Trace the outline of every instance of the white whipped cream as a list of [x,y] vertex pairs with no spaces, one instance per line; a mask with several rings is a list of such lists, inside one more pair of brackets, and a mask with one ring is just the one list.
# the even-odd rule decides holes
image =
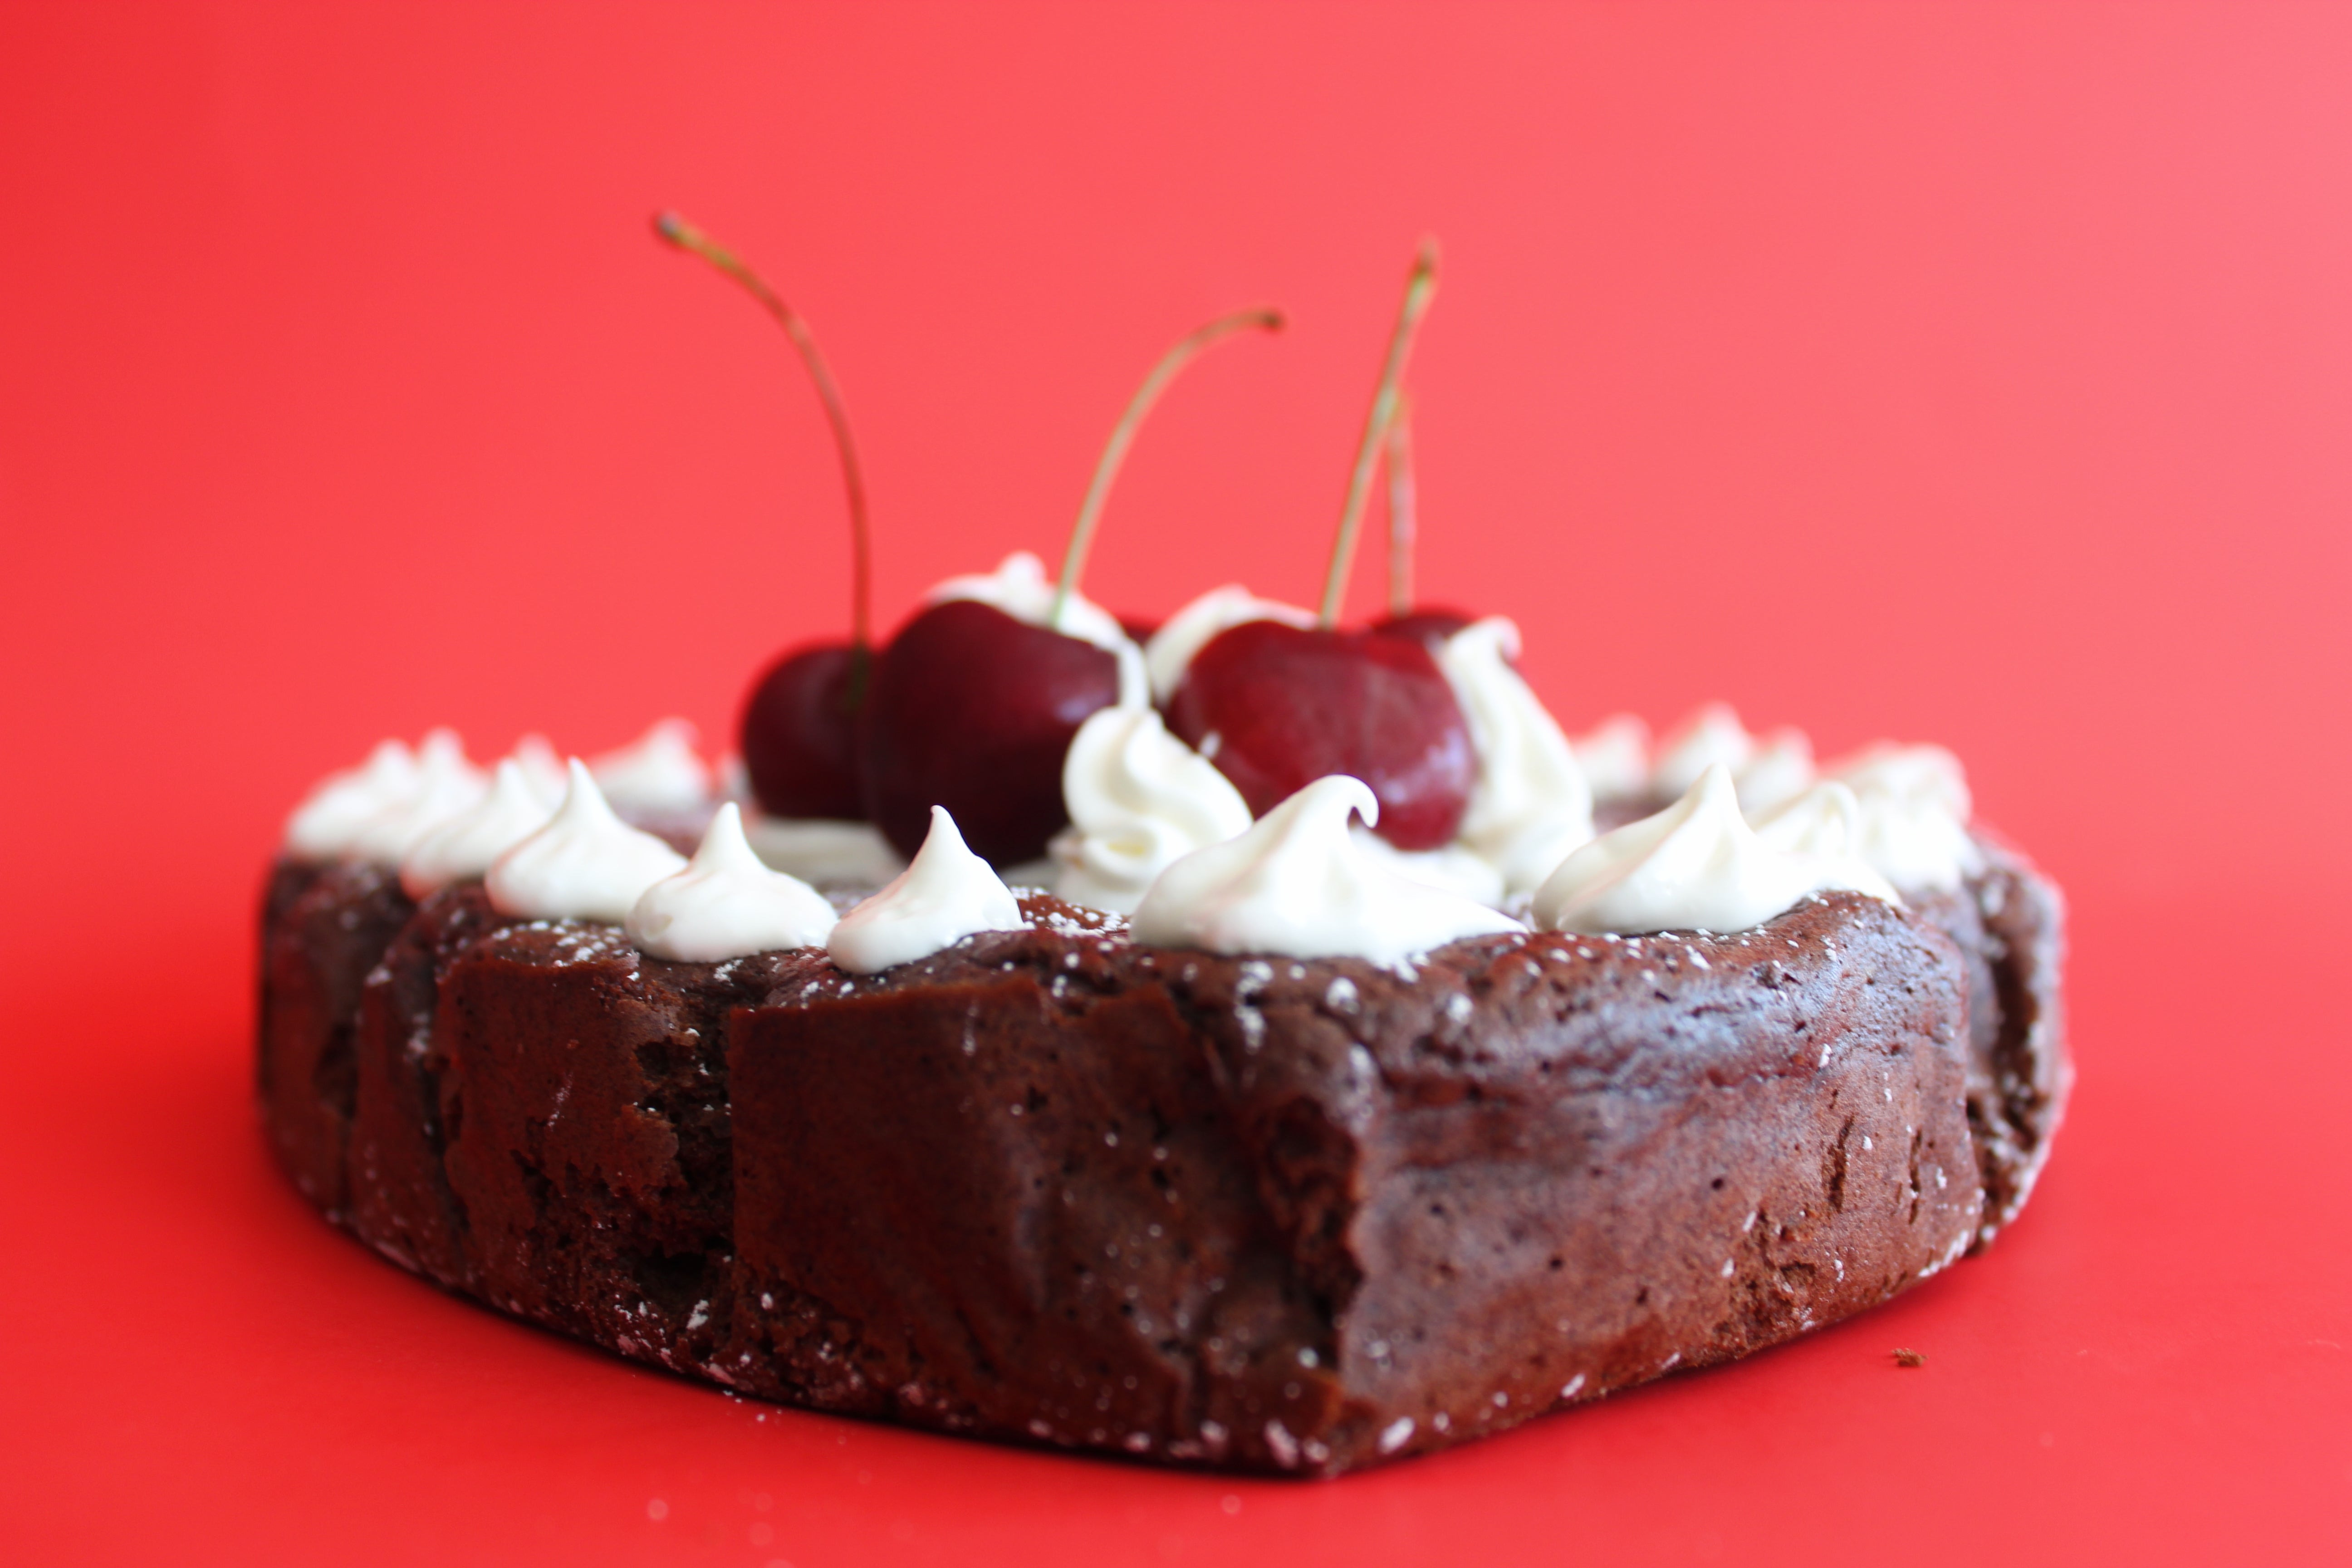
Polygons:
[[1545,929],[1587,932],[1638,933],[1668,930],[1741,931],[1760,924],[1816,892],[1845,888],[1893,902],[1900,901],[1883,878],[1852,854],[1798,853],[1776,847],[1759,837],[1741,815],[1730,770],[1720,763],[1709,766],[1684,795],[1665,810],[1602,836],[1570,855],[1537,892],[1533,906],[1537,922]]
[[771,817],[747,807],[743,831],[757,854],[771,868],[818,886],[879,887],[906,870],[907,862],[871,823],[827,819]]
[[633,743],[592,759],[588,765],[606,802],[618,811],[657,816],[690,814],[709,807],[712,791],[710,771],[696,751],[698,732],[692,722],[678,717],[657,721]]
[[969,851],[948,811],[934,805],[929,835],[907,869],[877,894],[856,906],[834,927],[826,946],[835,964],[852,973],[873,973],[928,956],[981,931],[1020,929],[1024,923],[1016,898],[986,861]]
[[399,866],[420,839],[446,822],[471,809],[488,789],[488,778],[465,756],[462,743],[453,731],[438,729],[427,736],[416,753],[415,789],[407,798],[360,824],[352,835],[345,853],[385,865]]
[[522,735],[515,743],[509,755],[520,768],[527,783],[551,812],[561,805],[570,783],[563,757],[544,735],[534,732]]
[[1133,918],[1133,937],[1139,942],[1201,948],[1224,953],[1265,952],[1305,958],[1351,956],[1392,964],[1460,938],[1525,930],[1521,924],[1476,901],[1407,879],[1361,851],[1349,826],[1352,814],[1375,826],[1379,806],[1369,786],[1353,777],[1331,775],[1314,782],[1270,811],[1241,837],[1195,851],[1172,864],[1153,883]]
[[1768,810],[1801,794],[1816,777],[1810,740],[1801,730],[1784,726],[1760,737],[1748,731],[1730,705],[1714,701],[1700,708],[1662,742],[1650,783],[1650,791],[1658,797],[1678,797],[1687,793],[1706,767],[1720,763],[1733,774],[1742,809],[1751,816]]
[[1973,805],[1962,766],[1953,754],[1940,746],[1880,743],[1831,763],[1824,773],[1851,787],[1860,805],[1860,825],[1853,842],[1857,853],[1898,887],[1920,890],[1953,890],[1983,865],[1981,853],[1967,830]]
[[1350,826],[1350,835],[1360,851],[1404,879],[1500,909],[1507,900],[1504,874],[1484,857],[1459,842],[1423,851],[1410,851],[1398,848],[1359,823]]
[[1072,824],[1053,840],[1054,892],[1066,900],[1126,914],[1132,911],[1160,871],[1183,855],[1246,832],[1252,820],[1248,807],[1229,780],[1203,757],[1168,731],[1155,709],[1121,707],[1097,710],[1080,726],[1065,758],[1062,790]]
[[1810,737],[1794,727],[1781,727],[1761,737],[1745,764],[1736,771],[1735,782],[1743,813],[1753,817],[1797,797],[1811,786],[1816,775]]
[[575,758],[569,763],[568,788],[562,804],[545,826],[499,857],[485,879],[493,906],[502,914],[521,919],[583,920],[621,924],[648,887],[685,868],[687,860],[660,839],[625,825],[614,814],[587,767]]
[[1659,796],[1678,798],[1686,794],[1708,767],[1720,763],[1736,776],[1754,754],[1756,743],[1731,706],[1718,701],[1703,705],[1659,742],[1649,789]]
[[1609,717],[1570,743],[1578,763],[1596,800],[1620,800],[1643,795],[1648,790],[1651,777],[1650,727],[1640,716],[1624,712]]
[[473,805],[439,824],[419,838],[401,863],[401,883],[412,898],[421,899],[454,882],[485,875],[499,857],[546,825],[554,811],[530,784],[520,760],[510,758],[498,763],[490,787]]
[[1152,635],[1143,652],[1153,700],[1164,704],[1173,694],[1193,658],[1205,645],[1225,630],[1253,621],[1272,620],[1304,629],[1317,625],[1317,617],[1308,611],[1279,602],[1258,598],[1238,584],[1211,590],[1178,610]]
[[1517,626],[1505,617],[1487,617],[1454,634],[1437,649],[1437,660],[1465,716],[1478,766],[1477,777],[1457,834],[1458,839],[1500,871],[1507,893],[1531,891],[1576,847],[1592,838],[1591,794],[1566,736],[1512,664],[1521,649]]
[[821,893],[796,878],[767,868],[742,833],[740,807],[731,801],[720,806],[687,868],[646,889],[627,915],[624,931],[633,945],[654,957],[684,962],[709,963],[766,952],[823,945],[836,921],[833,908]]
[[1758,838],[1771,848],[1789,853],[1812,855],[1841,855],[1853,852],[1861,830],[1861,807],[1853,791],[1842,783],[1824,779],[1753,821]]
[[289,817],[283,842],[287,853],[310,862],[331,859],[348,852],[359,829],[370,821],[413,800],[419,787],[415,755],[398,739],[380,742],[360,767],[335,773],[318,784]]
[[1024,624],[1047,628],[1108,650],[1118,660],[1121,706],[1138,706],[1148,700],[1142,654],[1112,615],[1077,593],[1070,596],[1056,624],[1052,614],[1056,590],[1035,554],[1016,551],[1004,558],[994,573],[950,577],[933,587],[924,597],[927,605],[963,599],[985,604]]

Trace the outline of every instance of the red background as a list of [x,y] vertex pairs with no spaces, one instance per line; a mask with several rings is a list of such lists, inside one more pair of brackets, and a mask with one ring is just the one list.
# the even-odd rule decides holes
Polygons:
[[[0,1554],[25,1562],[1395,1563],[2340,1561],[2352,1551],[2352,1071],[2341,1005],[2352,525],[2352,11],[2338,7],[134,7],[0,8],[0,473],[6,1110],[0,1154]],[[587,750],[679,710],[718,734],[756,660],[845,622],[839,500],[822,421],[772,325],[645,229],[674,204],[759,261],[814,321],[844,382],[872,473],[886,625],[937,576],[1059,544],[1109,418],[1162,344],[1219,310],[1278,300],[1296,327],[1204,360],[1163,405],[1116,495],[1088,587],[1117,608],[1157,615],[1222,580],[1309,599],[1393,298],[1416,237],[1441,235],[1449,269],[1417,363],[1428,592],[1522,621],[1533,679],[1571,724],[1629,706],[1664,721],[1713,694],[1836,749],[1885,733],[1947,742],[1968,760],[1983,814],[2027,844],[2074,895],[2080,1096],[2035,1206],[1994,1250],[1885,1310],[1748,1364],[1669,1383],[1454,1454],[1330,1486],[1238,1483],[970,1446],[751,1405],[617,1363],[435,1294],[323,1227],[267,1165],[247,1100],[252,902],[280,816],[316,774],[438,721],[493,751],[530,726]]]

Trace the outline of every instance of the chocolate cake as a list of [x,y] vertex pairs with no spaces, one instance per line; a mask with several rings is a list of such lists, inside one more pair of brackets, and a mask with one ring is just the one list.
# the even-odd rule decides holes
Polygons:
[[[1749,736],[1727,707],[1703,709],[1654,767],[1643,723],[1624,717],[1572,743],[1518,672],[1515,624],[1413,608],[1409,482],[1391,488],[1391,618],[1360,632],[1341,626],[1351,560],[1381,453],[1398,479],[1402,375],[1437,278],[1433,242],[1415,256],[1359,445],[1318,613],[1224,584],[1178,610],[1143,643],[1078,590],[1095,525],[1136,427],[1171,376],[1213,342],[1283,324],[1263,307],[1204,322],[1159,361],[1107,441],[1054,581],[1028,553],[937,584],[887,644],[873,641],[863,479],[836,387],[803,322],[738,258],[674,214],[656,232],[751,290],[806,363],[840,447],[854,563],[849,640],[786,649],[756,683],[739,737],[750,796],[719,803],[682,721],[590,763],[529,740],[486,774],[446,731],[329,780],[296,813],[264,903],[258,1088],[272,1146],[300,1190],[336,1223],[436,1284],[624,1354],[760,1397],[981,1437],[1267,1474],[1328,1475],[1453,1445],[1645,1380],[1745,1355],[1880,1302],[1991,1240],[2030,1194],[2065,1098],[2057,893],[2017,855],[1969,830],[1960,765],[1936,747],[1876,748],[1818,774],[1801,732]],[[864,901],[810,884],[898,858]],[[1052,881],[1017,898],[1005,875]]]
[[2029,1192],[2063,1097],[2055,891],[2018,857],[1980,837],[1985,868],[1959,892],[1893,904],[1832,891],[1736,935],[1499,935],[1456,942],[1410,965],[1227,956],[1134,943],[1119,917],[1025,894],[1025,930],[984,932],[874,977],[846,974],[815,948],[699,964],[645,957],[609,924],[501,918],[478,881],[411,901],[388,871],[356,863],[278,866],[264,900],[259,1094],[273,1148],[306,1197],[386,1257],[448,1289],[627,1355],[770,1399],[975,1436],[1267,1473],[1327,1475],[1454,1444],[1655,1376],[1747,1354],[1879,1302],[1991,1239]]

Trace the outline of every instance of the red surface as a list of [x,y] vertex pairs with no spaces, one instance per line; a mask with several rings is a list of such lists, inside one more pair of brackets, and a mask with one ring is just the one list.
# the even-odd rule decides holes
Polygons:
[[[6,1110],[0,1173],[0,1558],[28,1563],[701,1563],[2320,1562],[2352,1556],[2352,1051],[2341,1005],[2352,526],[2352,12],[2340,7],[873,9],[15,6],[0,10],[0,617]],[[2080,1097],[2042,1194],[1997,1248],[1883,1311],[1738,1368],[1679,1380],[1453,1455],[1329,1486],[1239,1484],[958,1444],[745,1405],[614,1362],[433,1293],[323,1227],[267,1165],[246,1099],[251,900],[279,816],[310,780],[383,735],[451,721],[486,749],[532,725],[595,748],[675,708],[719,728],[755,663],[787,640],[843,626],[838,504],[821,419],[769,323],[643,227],[673,203],[761,260],[816,322],[849,395],[874,480],[886,618],[940,574],[1059,543],[1104,428],[1159,347],[1217,310],[1273,299],[1297,326],[1202,363],[1148,430],[1111,510],[1091,587],[1119,608],[1157,614],[1220,580],[1309,598],[1394,289],[1423,229],[1444,237],[1450,271],[1416,365],[1430,594],[1518,616],[1536,681],[1571,722],[1630,705],[1664,719],[1715,693],[1837,748],[1886,731],[1957,746],[1981,799],[2073,891]]]

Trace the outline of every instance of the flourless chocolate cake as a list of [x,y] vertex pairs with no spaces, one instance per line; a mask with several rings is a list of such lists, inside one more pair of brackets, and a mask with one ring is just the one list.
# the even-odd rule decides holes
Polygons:
[[[675,214],[655,232],[749,289],[803,358],[839,446],[854,560],[849,639],[785,649],[754,682],[737,740],[744,776],[723,799],[681,720],[590,764],[528,737],[488,773],[445,731],[326,781],[294,816],[263,907],[258,1089],[272,1147],[304,1194],[403,1268],[519,1317],[746,1394],[954,1433],[1181,1465],[1321,1476],[1454,1445],[1664,1374],[1746,1355],[1882,1301],[1991,1240],[2028,1197],[2064,1102],[2058,895],[2023,860],[1979,832],[1958,762],[1935,747],[1878,747],[1819,771],[1801,732],[1750,736],[1727,707],[1703,709],[1653,762],[1643,724],[1623,716],[1571,742],[1517,671],[1518,627],[1415,602],[1403,376],[1438,277],[1433,241],[1415,256],[1358,447],[1318,612],[1214,587],[1142,637],[1078,591],[1109,486],[1144,415],[1181,366],[1217,342],[1284,325],[1263,306],[1220,316],[1177,341],[1139,388],[1104,448],[1054,581],[1030,554],[939,584],[886,644],[873,640],[864,482],[837,387],[804,322],[737,258]],[[1342,626],[1352,558],[1381,466],[1390,473],[1391,614],[1361,630]]]
[[1030,894],[1023,930],[984,933],[876,977],[848,975],[814,948],[703,964],[646,958],[613,925],[500,918],[478,882],[411,901],[383,870],[281,863],[265,901],[260,1091],[274,1147],[306,1196],[386,1256],[449,1289],[627,1355],[788,1403],[985,1436],[1269,1472],[1328,1474],[1452,1444],[1673,1371],[1735,1358],[1874,1304],[1991,1238],[2031,1187],[2063,1094],[2053,890],[2018,858],[1992,845],[1965,891],[1900,908],[1832,892],[1738,935],[1498,935],[1452,943],[1403,970],[1354,960],[1256,959],[1135,944],[1118,917]]

